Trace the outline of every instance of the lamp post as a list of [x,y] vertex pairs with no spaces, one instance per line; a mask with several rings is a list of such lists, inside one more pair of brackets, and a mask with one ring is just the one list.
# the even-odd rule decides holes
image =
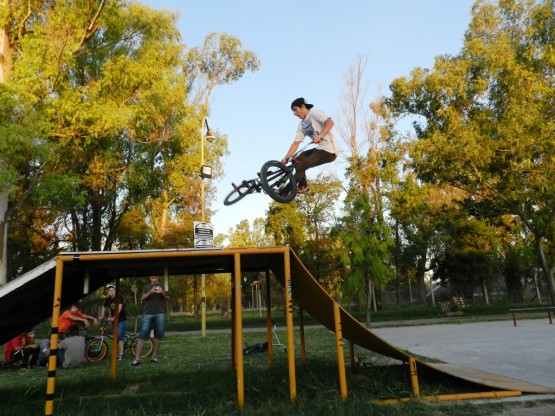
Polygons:
[[[212,175],[212,168],[204,164],[204,144],[205,138],[208,142],[212,142],[215,139],[209,127],[206,117],[204,116],[201,127],[201,168],[200,172],[201,182],[201,221],[205,223],[205,187],[204,178],[211,179]],[[206,276],[203,272],[201,276],[201,335],[203,338],[206,334]],[[204,132],[204,128],[206,125],[206,132]]]

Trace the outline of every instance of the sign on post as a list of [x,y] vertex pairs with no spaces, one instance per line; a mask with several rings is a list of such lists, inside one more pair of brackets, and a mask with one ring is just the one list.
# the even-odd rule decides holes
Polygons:
[[214,248],[214,241],[213,243],[214,234],[213,225],[209,223],[204,222],[194,221],[194,248]]

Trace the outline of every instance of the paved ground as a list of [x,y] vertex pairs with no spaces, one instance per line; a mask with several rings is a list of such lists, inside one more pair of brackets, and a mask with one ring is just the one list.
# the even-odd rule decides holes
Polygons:
[[[388,342],[411,353],[490,372],[533,383],[555,388],[555,325],[550,325],[548,319],[520,320],[515,328],[510,320],[475,323],[447,324],[416,326],[402,326],[382,328],[374,328],[375,333],[382,337]],[[555,399],[555,395],[528,395],[518,398],[506,399],[502,401],[519,401],[518,405],[499,414],[503,416],[555,416],[555,403],[550,401]],[[533,408],[525,401],[542,401],[550,399],[549,403],[537,402]]]
[[375,328],[374,332],[391,344],[415,354],[490,372],[533,383],[555,388],[555,325],[550,325],[547,319],[519,320],[516,327],[509,321],[434,325],[382,328]]

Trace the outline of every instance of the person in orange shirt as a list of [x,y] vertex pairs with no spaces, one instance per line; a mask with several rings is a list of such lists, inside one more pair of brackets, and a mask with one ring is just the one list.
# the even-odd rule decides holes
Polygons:
[[90,327],[89,320],[93,321],[95,325],[98,325],[98,321],[95,317],[88,315],[84,314],[80,312],[78,306],[74,304],[60,316],[59,321],[58,329],[59,335],[60,340],[64,339],[68,337],[69,330],[73,325],[77,326],[78,323],[82,323],[85,328]]

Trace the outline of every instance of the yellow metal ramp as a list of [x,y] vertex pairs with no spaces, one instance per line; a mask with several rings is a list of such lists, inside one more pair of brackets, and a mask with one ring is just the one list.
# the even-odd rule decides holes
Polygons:
[[[314,278],[295,253],[291,249],[290,258],[292,289],[293,299],[309,314],[315,319],[331,331],[334,331],[334,319],[333,310],[335,301],[331,297]],[[555,389],[478,370],[458,365],[443,363],[425,363],[415,358],[418,367],[424,368],[480,385],[498,389],[520,391],[524,393],[549,394],[555,394]],[[343,338],[348,340],[354,344],[379,354],[405,362],[409,362],[411,355],[388,343],[362,324],[345,310],[340,307],[342,332]]]

